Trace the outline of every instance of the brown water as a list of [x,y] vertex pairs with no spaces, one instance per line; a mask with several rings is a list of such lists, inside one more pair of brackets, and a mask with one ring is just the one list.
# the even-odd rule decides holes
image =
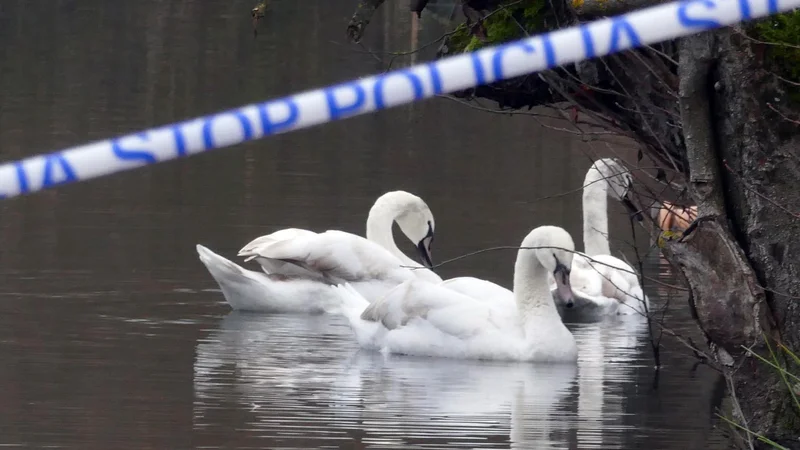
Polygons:
[[[486,246],[515,245],[534,225],[559,224],[580,238],[580,193],[538,200],[577,189],[593,157],[613,153],[635,161],[635,149],[584,142],[542,126],[529,116],[491,115],[441,98],[433,100],[0,203],[0,446],[32,448],[117,449],[248,448],[660,448],[689,449],[724,448],[713,414],[723,395],[723,382],[705,367],[694,368],[688,352],[669,338],[662,344],[663,368],[656,378],[648,342],[631,324],[571,325],[581,348],[581,363],[573,370],[520,365],[391,357],[359,352],[347,325],[339,318],[232,313],[195,253],[197,242],[231,258],[250,239],[283,227],[336,228],[362,234],[368,207],[386,190],[407,189],[425,198],[438,221],[434,256],[438,261]],[[379,71],[384,67],[358,47],[341,45],[354,2],[322,0],[276,1],[254,40],[248,13],[254,2],[225,0],[3,0],[0,6],[0,156],[4,161],[183,119]],[[427,15],[416,32],[404,2],[388,2],[387,11],[375,17],[364,43],[377,51],[404,50],[437,37],[441,24]],[[441,267],[442,277],[468,274],[509,284],[514,253],[497,251]],[[611,205],[612,240],[630,256],[630,228],[620,205]],[[684,299],[672,299],[667,324],[684,335],[695,333]],[[649,258],[647,271],[663,280],[672,279],[657,258]],[[648,290],[655,304],[666,302],[660,290]],[[648,239],[636,239],[643,251]]]

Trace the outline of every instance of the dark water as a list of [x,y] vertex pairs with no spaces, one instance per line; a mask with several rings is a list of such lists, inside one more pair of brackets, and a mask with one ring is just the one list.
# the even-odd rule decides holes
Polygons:
[[[635,162],[633,147],[583,141],[540,125],[533,117],[492,115],[441,98],[413,105],[0,203],[0,446],[32,448],[115,449],[246,448],[660,448],[689,449],[724,448],[713,414],[724,393],[720,379],[704,367],[695,368],[685,348],[666,337],[662,346],[663,368],[656,378],[649,345],[636,327],[623,323],[572,326],[582,353],[577,369],[552,369],[522,365],[391,357],[359,352],[345,323],[337,318],[231,313],[193,249],[199,242],[229,257],[254,237],[288,226],[363,232],[367,209],[380,193],[403,188],[424,197],[437,218],[436,260],[484,247],[517,244],[531,228],[545,223],[564,226],[580,241],[580,193],[544,198],[579,189],[585,171],[596,156],[618,155]],[[0,158],[8,160],[183,119],[383,70],[386,66],[360,48],[344,45],[344,28],[356,2],[320,0],[276,1],[254,40],[248,13],[254,2],[223,0],[2,0],[0,10]],[[374,19],[364,43],[375,51],[401,51],[439,36],[441,24],[424,16],[417,35],[404,2],[388,2],[387,10]],[[469,274],[508,284],[515,254],[506,251],[468,259],[441,268],[442,277]],[[683,298],[671,298],[666,324],[684,335],[696,333]],[[630,257],[631,230],[621,207],[611,204],[612,240]],[[648,273],[663,280],[672,279],[656,257],[648,259]],[[667,302],[663,289],[648,290],[657,305]],[[647,249],[647,238],[638,237],[639,249]]]

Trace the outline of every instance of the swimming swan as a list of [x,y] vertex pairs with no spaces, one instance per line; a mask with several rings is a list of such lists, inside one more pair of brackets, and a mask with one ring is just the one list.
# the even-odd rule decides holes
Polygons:
[[[608,234],[607,200],[609,196],[621,202],[630,209],[636,210],[627,197],[633,183],[632,175],[620,162],[613,158],[605,158],[595,161],[586,174],[583,185],[582,209],[583,213],[583,235],[585,252],[577,254],[574,259],[571,280],[574,294],[580,301],[572,300],[574,304],[573,311],[578,314],[602,315],[646,313],[642,300],[649,305],[649,301],[642,291],[638,278],[634,269],[622,260],[611,255]],[[564,305],[564,299],[557,295],[555,301],[559,307]],[[550,285],[554,287],[554,280],[550,279]]]
[[283,229],[251,241],[239,251],[239,256],[245,256],[247,261],[254,259],[261,265],[263,272],[247,270],[201,245],[196,246],[199,257],[220,287],[227,302],[234,309],[267,312],[294,312],[321,313],[332,295],[328,285],[347,282],[368,298],[375,298],[405,280],[417,278],[439,283],[442,279],[429,269],[410,270],[401,266],[424,267],[401,252],[392,239],[392,223],[396,221],[405,235],[414,242],[427,265],[431,265],[431,247],[435,227],[432,212],[421,198],[404,191],[392,191],[379,197],[371,209],[367,221],[367,238],[346,232],[331,230],[321,233],[295,228]]
[[340,296],[341,304],[331,310],[347,317],[361,347],[367,349],[378,349],[387,353],[467,359],[483,359],[549,362],[577,362],[577,348],[575,340],[560,318],[547,283],[547,274],[552,273],[563,296],[568,299],[571,294],[569,275],[573,257],[574,244],[570,234],[560,227],[542,226],[530,232],[522,242],[522,247],[548,247],[543,249],[519,249],[514,270],[514,302],[482,300],[461,294],[438,284],[416,279],[404,282],[371,304],[348,284],[331,287]]

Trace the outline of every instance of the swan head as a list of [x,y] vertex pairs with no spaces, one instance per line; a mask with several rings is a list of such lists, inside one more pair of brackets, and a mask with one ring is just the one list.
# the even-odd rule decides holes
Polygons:
[[405,236],[414,244],[422,259],[424,265],[430,268],[433,264],[431,248],[435,233],[435,223],[433,215],[427,204],[419,197],[405,191],[398,191],[387,192],[377,200],[375,205],[387,205],[394,213],[394,219]]
[[570,279],[570,273],[575,249],[574,242],[570,234],[562,228],[554,226],[541,226],[533,230],[523,242],[523,247],[537,247],[534,254],[540,263],[555,280],[558,294],[567,308],[572,308],[574,303]]
[[414,243],[425,265],[429,267],[433,266],[431,248],[434,237],[434,220],[431,211],[426,206],[417,210],[411,210],[399,216],[396,220],[402,232]]
[[621,202],[630,213],[639,221],[643,221],[643,217],[639,208],[636,207],[632,200],[633,177],[630,171],[616,158],[605,158],[595,161],[590,170],[598,171],[602,179],[605,179],[609,186],[608,195],[616,200]]

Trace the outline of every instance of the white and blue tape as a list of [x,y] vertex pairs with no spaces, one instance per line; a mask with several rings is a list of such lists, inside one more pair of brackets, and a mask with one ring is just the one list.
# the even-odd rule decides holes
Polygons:
[[800,7],[800,0],[688,0],[665,4],[540,35],[471,53],[444,58],[433,62],[227,111],[112,139],[87,144],[0,165],[0,198],[8,198],[56,186],[85,180],[244,142],[416,101],[438,94],[446,93],[609,54],[777,13]]

